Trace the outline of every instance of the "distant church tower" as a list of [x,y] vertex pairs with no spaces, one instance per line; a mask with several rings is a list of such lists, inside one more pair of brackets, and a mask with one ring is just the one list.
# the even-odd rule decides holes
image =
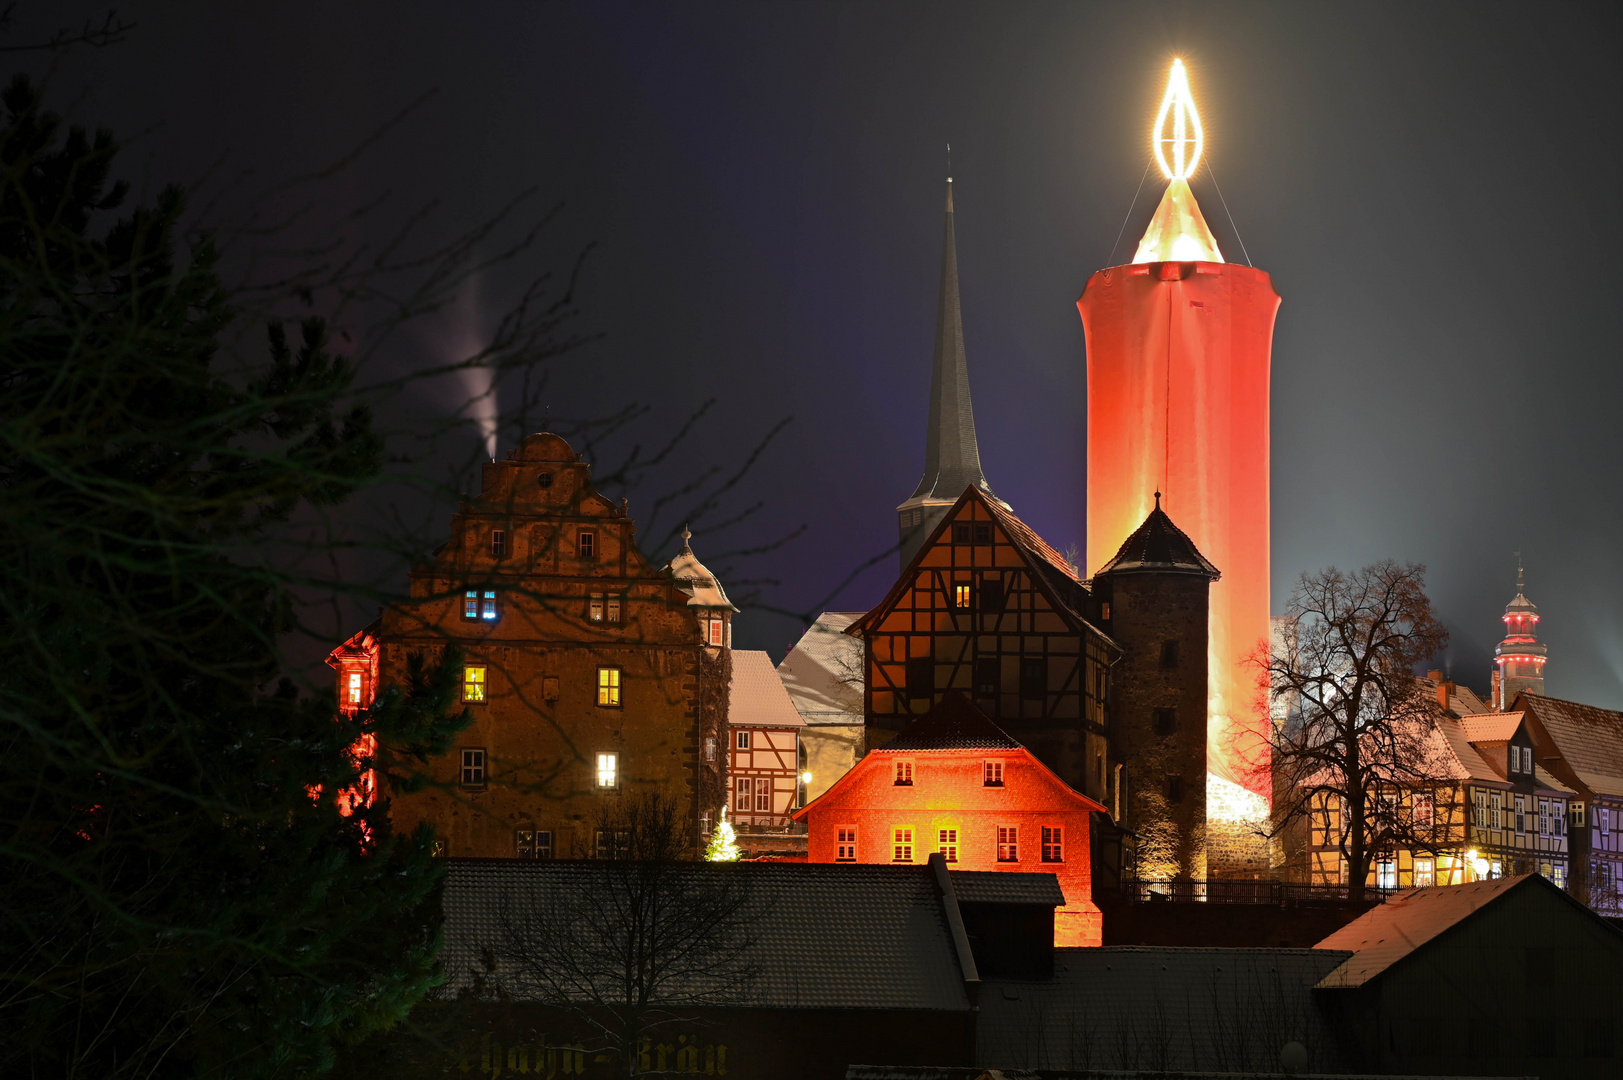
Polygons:
[[1499,711],[1507,710],[1520,692],[1525,691],[1540,695],[1544,693],[1543,667],[1547,658],[1547,647],[1537,639],[1536,627],[1539,620],[1536,607],[1524,595],[1523,571],[1518,559],[1517,595],[1505,609],[1503,619],[1507,628],[1506,636],[1495,648],[1495,667],[1492,677],[1492,706]]
[[972,408],[963,334],[956,258],[952,182],[948,177],[937,327],[930,396],[924,475],[914,493],[898,507],[901,565],[904,570],[944,515],[969,486],[975,486],[996,500],[982,473]]

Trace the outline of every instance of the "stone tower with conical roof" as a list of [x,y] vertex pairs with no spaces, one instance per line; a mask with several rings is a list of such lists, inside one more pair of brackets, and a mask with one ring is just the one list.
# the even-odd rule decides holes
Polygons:
[[1101,607],[1106,631],[1124,652],[1110,673],[1108,692],[1109,741],[1116,774],[1112,781],[1117,822],[1136,833],[1138,876],[1145,880],[1202,880],[1208,877],[1207,790],[1208,621],[1210,588],[1220,572],[1160,507],[1160,493],[1156,491],[1154,509],[1089,583]]
[[971,400],[962,323],[956,255],[952,182],[948,177],[936,337],[932,373],[924,474],[913,494],[898,507],[901,567],[907,567],[920,546],[967,487],[974,486],[996,499],[982,473]]
[[1500,711],[1507,710],[1521,691],[1542,695],[1544,691],[1543,668],[1547,658],[1547,647],[1537,639],[1537,607],[1524,596],[1524,572],[1518,559],[1517,594],[1507,606],[1502,619],[1506,625],[1506,637],[1496,646],[1491,696],[1493,708]]

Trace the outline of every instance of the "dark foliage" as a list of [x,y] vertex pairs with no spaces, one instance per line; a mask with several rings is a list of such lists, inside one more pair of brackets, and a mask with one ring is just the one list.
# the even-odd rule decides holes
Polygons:
[[428,835],[393,837],[382,804],[345,817],[331,797],[361,779],[351,748],[368,735],[406,763],[443,750],[464,720],[456,702],[456,655],[416,665],[407,686],[385,689],[370,712],[343,719],[330,698],[297,694],[278,655],[278,638],[293,625],[293,584],[260,553],[307,506],[332,506],[378,476],[383,449],[367,408],[350,402],[351,367],[329,350],[324,323],[310,318],[293,339],[271,324],[266,362],[225,371],[218,342],[238,318],[208,239],[182,237],[183,192],[168,188],[149,206],[121,211],[127,190],[109,179],[117,147],[110,135],[68,128],[41,107],[38,91],[21,78],[4,90],[0,135],[0,649],[0,1075],[274,1075],[315,1073],[330,1065],[334,1046],[394,1023],[435,983],[436,875]]

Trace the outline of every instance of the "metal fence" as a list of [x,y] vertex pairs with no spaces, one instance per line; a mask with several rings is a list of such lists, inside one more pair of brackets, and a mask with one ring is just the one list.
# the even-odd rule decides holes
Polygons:
[[[1347,889],[1346,885],[1328,885],[1261,880],[1152,881],[1128,879],[1122,883],[1122,892],[1135,902],[1193,902],[1276,905],[1288,902],[1345,900]],[[1365,886],[1364,894],[1367,899],[1379,899],[1401,890]]]

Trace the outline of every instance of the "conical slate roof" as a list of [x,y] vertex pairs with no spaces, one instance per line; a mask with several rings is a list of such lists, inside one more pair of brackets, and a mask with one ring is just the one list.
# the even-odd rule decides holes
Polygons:
[[950,177],[946,197],[943,251],[924,474],[911,498],[927,497],[955,501],[966,487],[973,486],[991,493],[981,469],[972,408],[963,333],[956,258],[953,199]]
[[985,749],[1009,750],[1019,748],[1021,744],[1002,730],[961,691],[949,692],[925,714],[907,726],[894,739],[874,749],[885,751],[919,751]]
[[1201,574],[1215,581],[1221,576],[1219,570],[1202,555],[1191,539],[1175,525],[1160,507],[1160,493],[1156,492],[1156,507],[1138,529],[1125,540],[1117,554],[1094,576],[1101,576],[1109,573],[1148,572]]

